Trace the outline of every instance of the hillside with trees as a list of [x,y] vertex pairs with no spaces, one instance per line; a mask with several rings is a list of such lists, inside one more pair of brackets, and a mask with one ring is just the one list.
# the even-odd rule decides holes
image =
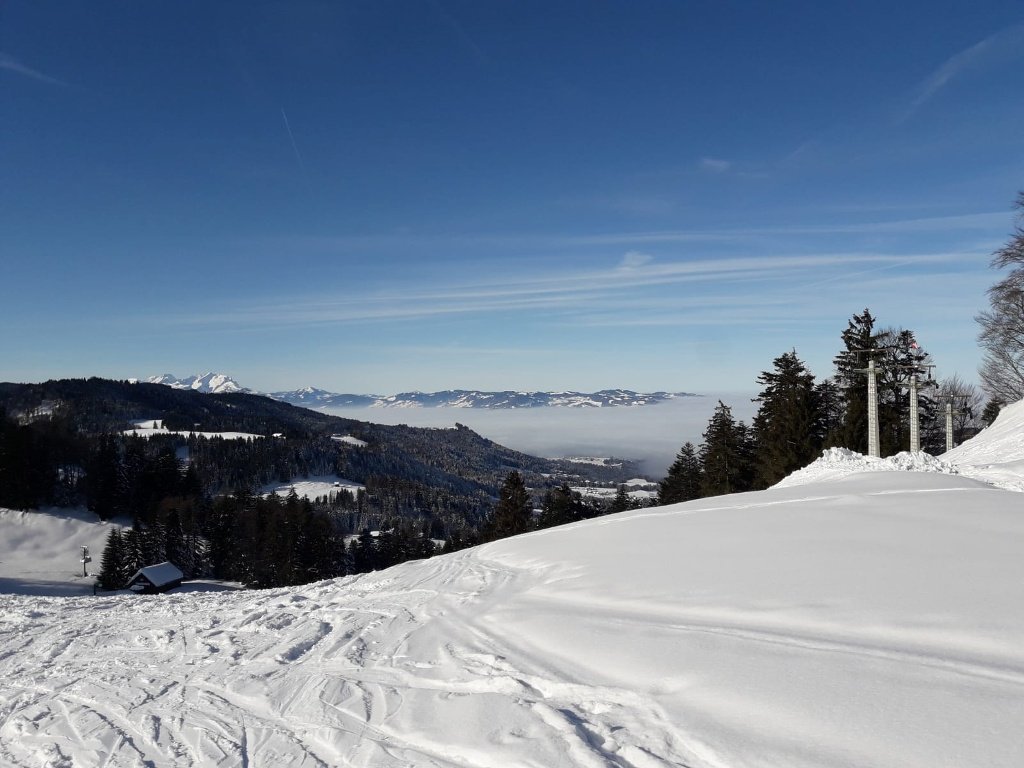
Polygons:
[[[153,384],[92,379],[51,381],[41,384],[0,384],[0,506],[26,510],[46,506],[85,506],[102,519],[130,519],[133,529],[120,541],[110,541],[102,584],[119,584],[140,566],[170,558],[190,577],[204,575],[236,580],[251,586],[279,586],[379,568],[416,557],[430,556],[437,548],[457,549],[479,541],[510,472],[529,485],[529,513],[548,490],[570,481],[623,481],[636,467],[585,465],[537,458],[503,447],[460,425],[448,430],[378,425],[319,413],[247,393],[205,394]],[[363,486],[355,493],[341,488],[313,499],[261,495],[262,488],[310,476],[338,476]],[[133,423],[157,419],[169,430],[142,436],[131,431]],[[261,435],[250,439],[230,439],[213,434],[224,431]]]
[[852,316],[840,337],[842,347],[834,359],[834,374],[818,381],[793,349],[780,355],[756,378],[761,390],[757,398],[758,410],[750,425],[734,420],[730,406],[719,401],[698,446],[685,442],[659,488],[659,503],[668,504],[710,496],[767,488],[816,459],[826,447],[844,447],[865,454],[868,448],[868,404],[866,370],[869,359],[874,361],[877,377],[881,456],[888,456],[908,449],[910,428],[910,377],[917,376],[921,449],[935,455],[945,451],[944,403],[952,404],[954,442],[958,444],[974,434],[995,415],[982,409],[980,392],[955,374],[941,381],[930,380],[931,359],[909,330],[901,328],[878,328],[876,319],[867,309]]

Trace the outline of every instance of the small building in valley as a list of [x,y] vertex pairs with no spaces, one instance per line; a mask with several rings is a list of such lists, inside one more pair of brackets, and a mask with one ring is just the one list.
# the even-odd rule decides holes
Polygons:
[[152,594],[164,592],[181,585],[183,577],[182,571],[171,562],[163,562],[144,567],[137,571],[128,582],[127,588],[139,594]]

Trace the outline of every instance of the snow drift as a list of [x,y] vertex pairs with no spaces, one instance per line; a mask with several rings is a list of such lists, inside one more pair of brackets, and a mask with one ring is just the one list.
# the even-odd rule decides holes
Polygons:
[[621,514],[548,530],[376,573],[287,590],[146,597],[56,598],[0,597],[0,762],[6,765],[217,766],[617,766],[621,768],[759,766],[1020,766],[1024,762],[1024,497],[968,477],[963,464],[957,471],[849,472],[807,483]]

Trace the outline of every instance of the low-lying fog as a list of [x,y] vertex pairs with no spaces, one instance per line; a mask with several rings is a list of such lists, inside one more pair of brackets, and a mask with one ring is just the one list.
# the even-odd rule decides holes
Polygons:
[[732,408],[733,417],[749,423],[757,409],[750,393],[682,398],[651,406],[595,408],[574,408],[552,407],[500,410],[460,408],[425,408],[403,409],[377,408],[334,408],[327,412],[343,417],[378,423],[430,427],[453,427],[457,422],[500,444],[531,454],[546,457],[577,456],[613,456],[638,460],[647,474],[657,478],[662,477],[684,443],[690,441],[697,446],[719,399]]

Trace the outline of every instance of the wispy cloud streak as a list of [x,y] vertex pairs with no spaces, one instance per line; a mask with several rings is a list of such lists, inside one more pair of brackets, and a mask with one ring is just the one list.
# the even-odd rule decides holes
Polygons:
[[281,112],[286,130],[290,140],[292,148],[296,158],[298,166],[304,179],[306,178],[306,168],[301,154],[299,150],[286,113],[282,106]]
[[784,306],[792,300],[758,298],[768,284],[779,286],[796,285],[810,275],[861,274],[874,268],[948,263],[964,257],[958,253],[923,254],[914,256],[868,253],[842,253],[838,254],[731,258],[668,262],[635,261],[634,267],[624,270],[618,265],[608,269],[544,274],[508,282],[500,280],[408,290],[283,297],[273,302],[239,304],[212,312],[159,318],[178,327],[241,327],[253,329],[421,319],[444,316],[520,313],[566,318],[603,309],[644,314],[656,309],[659,301],[667,301],[659,289],[670,288],[673,308],[774,303]]
[[45,83],[65,87],[69,84],[63,81],[26,66],[14,57],[0,51],[0,70],[7,71]]
[[982,69],[1006,63],[1024,57],[1024,24],[1018,24],[999,31],[950,57],[921,83],[914,98],[908,108],[900,118],[900,122],[907,120],[922,106],[953,81],[969,71]]

